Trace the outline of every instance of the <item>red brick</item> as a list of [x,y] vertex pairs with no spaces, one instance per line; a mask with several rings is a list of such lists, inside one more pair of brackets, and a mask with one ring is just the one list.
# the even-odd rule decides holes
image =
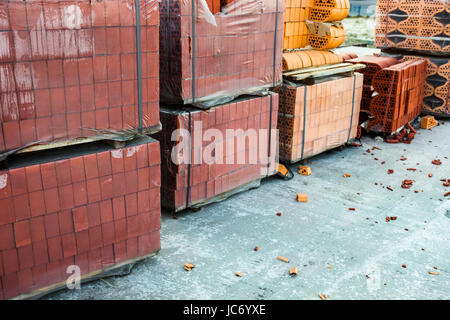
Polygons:
[[25,219],[29,219],[31,216],[30,206],[29,202],[29,198],[27,194],[23,194],[25,195],[20,195],[13,198],[13,201],[16,215],[15,216],[16,221],[20,221]]
[[114,220],[116,220],[121,219],[126,217],[125,208],[125,201],[124,197],[117,197],[112,200],[113,202],[113,216]]
[[47,286],[48,284],[47,273],[47,269],[46,265],[41,265],[39,266],[35,266],[32,270],[33,282],[36,288],[43,288]]
[[9,176],[8,172],[5,171],[1,172],[0,170],[0,199],[5,199],[10,197],[11,195],[11,185]]
[[10,223],[15,221],[15,216],[14,211],[13,202],[11,198],[7,198],[5,199],[0,199],[0,208],[2,208],[2,213],[0,216],[0,226]]
[[113,245],[108,245],[110,246],[104,247],[101,249],[102,255],[102,267],[105,268],[109,267],[113,265],[114,265],[114,254]]
[[77,252],[76,245],[76,241],[75,236],[72,232],[72,234],[69,234],[62,236],[62,242],[63,254],[64,258],[75,256]]
[[95,154],[90,154],[83,157],[85,171],[86,179],[88,180],[96,178],[100,177],[99,176],[99,172],[97,164],[97,155]]
[[33,249],[34,263],[37,266],[44,265],[48,263],[49,255],[47,243],[47,241],[39,241],[41,242],[36,242],[32,244]]
[[60,209],[59,200],[58,189],[51,189],[44,191],[44,197],[45,201],[46,211],[47,214],[56,212]]
[[118,264],[122,262],[124,262],[128,260],[127,258],[126,241],[124,241],[114,244],[114,255],[115,263]]
[[113,196],[116,197],[124,195],[127,193],[126,184],[125,173],[119,173],[113,175]]
[[107,201],[102,201],[100,204],[100,208],[101,222],[102,224],[113,221],[113,215],[112,204],[111,200],[105,200]]
[[28,221],[23,221],[15,223],[14,226],[14,230],[16,245],[16,247],[21,247],[26,246],[31,244],[30,222],[27,220]]
[[55,262],[50,262],[47,266],[47,273],[48,283],[51,284],[56,284],[63,281],[64,279],[65,274],[65,270],[62,270],[61,263],[60,261],[53,261]]
[[98,178],[93,178],[95,179],[88,180],[86,185],[87,187],[87,189],[88,203],[92,203],[99,202],[101,199],[100,183]]
[[107,246],[114,243],[115,239],[115,233],[114,226],[114,222],[106,222],[108,223],[103,223],[101,227],[102,227],[102,232],[103,246]]
[[3,127],[4,141],[7,151],[8,150],[20,147],[21,143],[20,136],[19,122],[17,121],[9,121],[11,122],[7,122],[3,123]]
[[31,213],[31,217],[36,217],[44,215],[46,211],[46,209],[44,197],[44,192],[42,191],[35,191],[37,192],[30,193],[29,196],[29,206]]
[[11,249],[3,251],[3,268],[5,275],[16,272],[19,270],[18,259],[17,249]]
[[11,224],[8,224],[4,225],[0,225],[0,252],[4,250],[12,249],[15,248],[15,242],[13,230],[13,225]]
[[85,173],[84,161],[83,157],[78,157],[70,159],[70,166],[71,172],[72,182],[81,182],[86,180]]
[[42,190],[42,185],[40,167],[39,165],[35,165],[33,166],[29,166],[25,168],[27,181],[28,185],[28,192],[32,192]]
[[126,213],[127,217],[129,217],[137,214],[138,213],[137,200],[137,194],[127,194],[125,197],[126,209]]
[[73,184],[74,200],[74,204],[75,206],[79,206],[84,205],[88,203],[86,182],[78,182]]
[[82,275],[90,273],[89,272],[89,259],[88,252],[84,252],[86,253],[78,254],[75,257],[75,265],[79,267]]
[[44,217],[37,217],[30,220],[30,226],[31,238],[32,242],[37,242],[42,241],[46,239],[45,228]]
[[17,249],[18,253],[19,263],[19,268],[20,270],[24,270],[30,268],[34,266],[33,253],[32,247],[33,246],[29,245]]
[[133,238],[138,236],[139,234],[140,228],[139,223],[138,225],[139,220],[137,215],[130,217],[127,218],[127,233],[129,238]]
[[12,190],[12,194],[17,195],[15,196],[27,193],[27,186],[25,169],[23,168],[17,168],[19,169],[14,169],[10,170],[10,175]]
[[47,238],[50,238],[55,237],[60,235],[60,231],[58,218],[58,214],[54,213],[56,214],[52,214],[44,216],[44,220],[46,233]]
[[138,257],[138,239],[136,236],[135,238],[131,238],[127,240],[127,253],[128,259],[132,259]]
[[47,240],[48,250],[48,254],[50,262],[55,261],[61,260],[63,257],[62,242],[61,237],[55,237]]
[[65,186],[59,187],[59,193],[60,205],[61,209],[70,209],[74,207],[73,185],[70,184]]
[[105,176],[100,178],[100,186],[101,196],[102,200],[105,200],[113,198],[114,194],[113,187],[113,180],[112,176]]
[[139,256],[143,256],[154,252],[160,249],[160,233],[159,231],[155,231],[150,234],[146,234],[139,237],[138,244],[138,252]]
[[89,227],[92,227],[100,225],[101,221],[100,210],[100,206],[98,203],[94,203],[87,206],[87,211],[88,221]]
[[62,160],[55,162],[56,171],[58,184],[59,186],[63,186],[71,183],[71,173],[70,162],[67,160]]
[[150,209],[150,204],[149,191],[142,191],[138,193],[138,213],[144,213],[149,211]]
[[75,232],[78,232],[89,229],[88,215],[87,212],[87,207],[83,206],[72,210],[73,216],[73,220],[75,228]]
[[138,191],[148,190],[150,186],[150,168],[140,168],[142,169],[138,169]]
[[49,189],[57,187],[57,182],[56,169],[54,163],[47,163],[41,165],[41,173],[43,185],[44,189]]
[[66,210],[59,212],[58,217],[59,215],[59,220],[60,234],[62,235],[75,232],[74,231],[74,223],[73,221],[74,219],[72,215],[72,211],[70,210]]
[[125,178],[126,192],[129,193],[136,193],[138,190],[138,178],[137,171],[131,171],[125,173]]
[[89,254],[89,272],[92,272],[97,271],[102,269],[102,252],[101,248],[100,248],[93,250],[89,251],[88,256]]
[[88,230],[89,234],[90,250],[96,249],[102,247],[103,243],[102,236],[101,227],[99,224],[98,226],[92,227]]
[[[4,274],[3,265],[3,259],[1,251],[0,252],[0,290],[1,288],[1,278]],[[0,291],[1,293],[1,289]]]
[[119,150],[115,150],[111,151],[111,159],[112,169],[113,173],[119,173],[124,172],[124,162],[123,157],[124,149],[117,149]]
[[152,188],[157,187],[158,189],[161,185],[161,167],[159,166],[151,166],[149,170],[150,170],[150,187]]
[[26,270],[23,270],[19,272],[18,273],[18,278],[19,292],[22,294],[29,293],[33,288],[33,280],[31,268]]
[[99,173],[100,176],[102,177],[113,174],[112,173],[111,160],[110,153],[106,152],[98,154],[97,155],[97,161]]
[[78,232],[75,234],[76,238],[77,253],[79,254],[87,252],[90,250],[90,246],[89,231],[87,230],[83,230],[85,231]]
[[6,299],[10,299],[18,296],[19,294],[19,284],[18,280],[17,273],[12,273],[14,274],[8,274],[3,277],[2,278],[3,290],[4,298]]

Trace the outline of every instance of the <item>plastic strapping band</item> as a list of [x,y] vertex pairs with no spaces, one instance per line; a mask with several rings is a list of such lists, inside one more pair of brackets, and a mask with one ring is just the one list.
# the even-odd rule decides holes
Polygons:
[[268,157],[267,172],[267,176],[269,176],[269,172],[271,163],[271,148],[272,130],[272,121],[273,103],[273,96],[274,95],[270,94],[270,106],[269,123],[268,148]]
[[283,160],[287,160],[286,141],[286,135],[287,131],[286,124],[286,104],[287,96],[286,85],[284,84],[282,85],[283,91],[283,123],[282,127],[283,131],[282,135],[283,147]]
[[196,92],[196,30],[195,25],[196,21],[195,12],[195,4],[196,0],[192,0],[192,51],[192,100],[193,104],[195,102]]
[[273,71],[273,87],[277,86],[276,85],[276,73],[277,55],[278,29],[278,16],[279,4],[279,0],[277,0],[276,4],[275,21],[274,44],[274,48]]
[[356,75],[354,75],[353,91],[352,106],[352,110],[350,124],[349,132],[348,136],[347,143],[349,142],[351,137],[351,133],[353,125],[354,111],[355,103],[356,79]]
[[138,105],[139,129],[139,133],[142,133],[143,125],[143,112],[142,89],[142,59],[141,54],[142,56],[141,43],[141,35],[140,12],[140,0],[135,0],[136,10],[136,32],[137,54],[137,65],[138,87]]
[[305,143],[306,135],[306,120],[307,102],[307,86],[305,86],[304,97],[304,113],[303,118],[304,116],[303,126],[303,130],[302,147],[301,160],[303,160],[304,156]]
[[191,153],[192,145],[192,126],[191,124],[192,120],[191,115],[191,111],[187,111],[189,115],[188,122],[189,129],[189,133],[188,160],[187,184],[186,197],[186,208],[189,208],[191,185],[190,187],[191,179],[191,172],[192,152]]

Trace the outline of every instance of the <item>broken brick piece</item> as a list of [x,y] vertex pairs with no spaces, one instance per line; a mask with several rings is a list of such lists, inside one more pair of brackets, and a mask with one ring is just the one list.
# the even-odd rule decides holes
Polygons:
[[289,270],[289,274],[292,275],[297,275],[298,273],[298,269],[297,267],[293,267]]
[[298,173],[304,176],[310,176],[312,172],[311,168],[308,166],[300,166],[299,169]]
[[432,163],[432,164],[437,165],[441,165],[442,163],[440,159],[435,159],[437,160],[433,160]]
[[289,263],[290,260],[284,257],[280,256],[278,256],[277,259],[283,262],[288,263]]
[[300,202],[306,202],[308,201],[308,197],[307,194],[297,194],[297,201]]
[[349,208],[349,211],[356,211],[356,209],[354,208]]
[[393,174],[394,172],[394,170],[390,169],[389,169],[387,173],[389,174]]

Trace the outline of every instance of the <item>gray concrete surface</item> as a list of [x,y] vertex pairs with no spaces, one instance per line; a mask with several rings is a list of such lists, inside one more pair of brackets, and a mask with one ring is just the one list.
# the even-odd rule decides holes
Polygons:
[[[306,177],[297,175],[293,181],[285,182],[274,178],[265,181],[259,189],[241,194],[221,203],[208,206],[200,211],[181,214],[177,220],[165,215],[162,225],[162,249],[158,256],[139,264],[129,276],[110,278],[83,285],[81,290],[60,292],[47,297],[51,299],[318,299],[319,292],[333,299],[450,299],[450,197],[444,198],[444,193],[450,190],[444,187],[441,178],[450,178],[450,121],[445,124],[430,131],[420,131],[411,145],[390,145],[367,137],[363,138],[363,147],[328,152],[309,160],[313,175]],[[403,179],[414,179],[414,187],[408,191],[400,187]],[[308,193],[309,203],[296,203],[296,193]],[[196,268],[191,272],[184,271],[183,264],[187,262],[195,264]],[[289,267],[299,267],[298,277],[288,276]],[[383,150],[372,150],[373,155],[364,153],[366,149],[378,146]],[[444,163],[439,167],[430,163],[437,157]],[[278,255],[290,258],[289,264],[277,260]],[[386,216],[398,216],[397,221],[385,222]],[[235,277],[234,272],[244,273],[242,278]],[[394,169],[395,173],[388,176],[387,169]],[[428,271],[438,271],[440,275],[431,275]],[[350,178],[342,178],[345,173],[351,174]],[[395,191],[386,190],[389,184]],[[416,172],[406,170],[410,168],[417,168]],[[398,160],[403,156],[407,157],[406,161]]]

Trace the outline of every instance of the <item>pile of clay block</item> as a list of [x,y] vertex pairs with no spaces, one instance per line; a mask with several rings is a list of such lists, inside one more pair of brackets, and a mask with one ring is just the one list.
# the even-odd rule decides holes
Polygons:
[[283,17],[286,4],[281,0],[232,0],[229,4],[221,6],[221,12],[211,12],[205,0],[184,1],[180,0],[163,0],[161,4],[160,52],[161,68],[161,102],[173,104],[185,104],[210,102],[210,106],[220,103],[222,98],[256,92],[281,83],[281,59],[283,36]]
[[[200,207],[206,204],[222,200],[238,192],[259,186],[260,180],[275,173],[275,163],[277,155],[277,138],[276,131],[278,107],[278,95],[274,93],[263,97],[242,97],[229,103],[217,106],[208,110],[201,110],[193,108],[161,108],[161,120],[165,129],[155,137],[160,141],[162,152],[162,203],[164,208],[171,212],[175,212],[188,208]],[[187,142],[186,135],[191,135],[191,142]]]
[[123,267],[131,268],[134,263],[157,253],[160,247],[160,142],[139,133],[153,133],[159,131],[159,0],[141,0],[138,8],[135,0],[71,1],[44,0],[40,1],[8,0],[0,3],[0,121],[0,300],[35,298],[66,287],[66,282],[72,275],[76,281],[89,281],[99,277],[123,273]]
[[340,77],[339,79],[329,80],[312,85],[294,84],[290,85],[286,84],[276,89],[280,96],[278,124],[279,134],[279,148],[280,160],[291,163],[306,159],[345,144],[355,138],[357,134],[359,116],[363,85],[363,74],[356,73],[351,77]]

